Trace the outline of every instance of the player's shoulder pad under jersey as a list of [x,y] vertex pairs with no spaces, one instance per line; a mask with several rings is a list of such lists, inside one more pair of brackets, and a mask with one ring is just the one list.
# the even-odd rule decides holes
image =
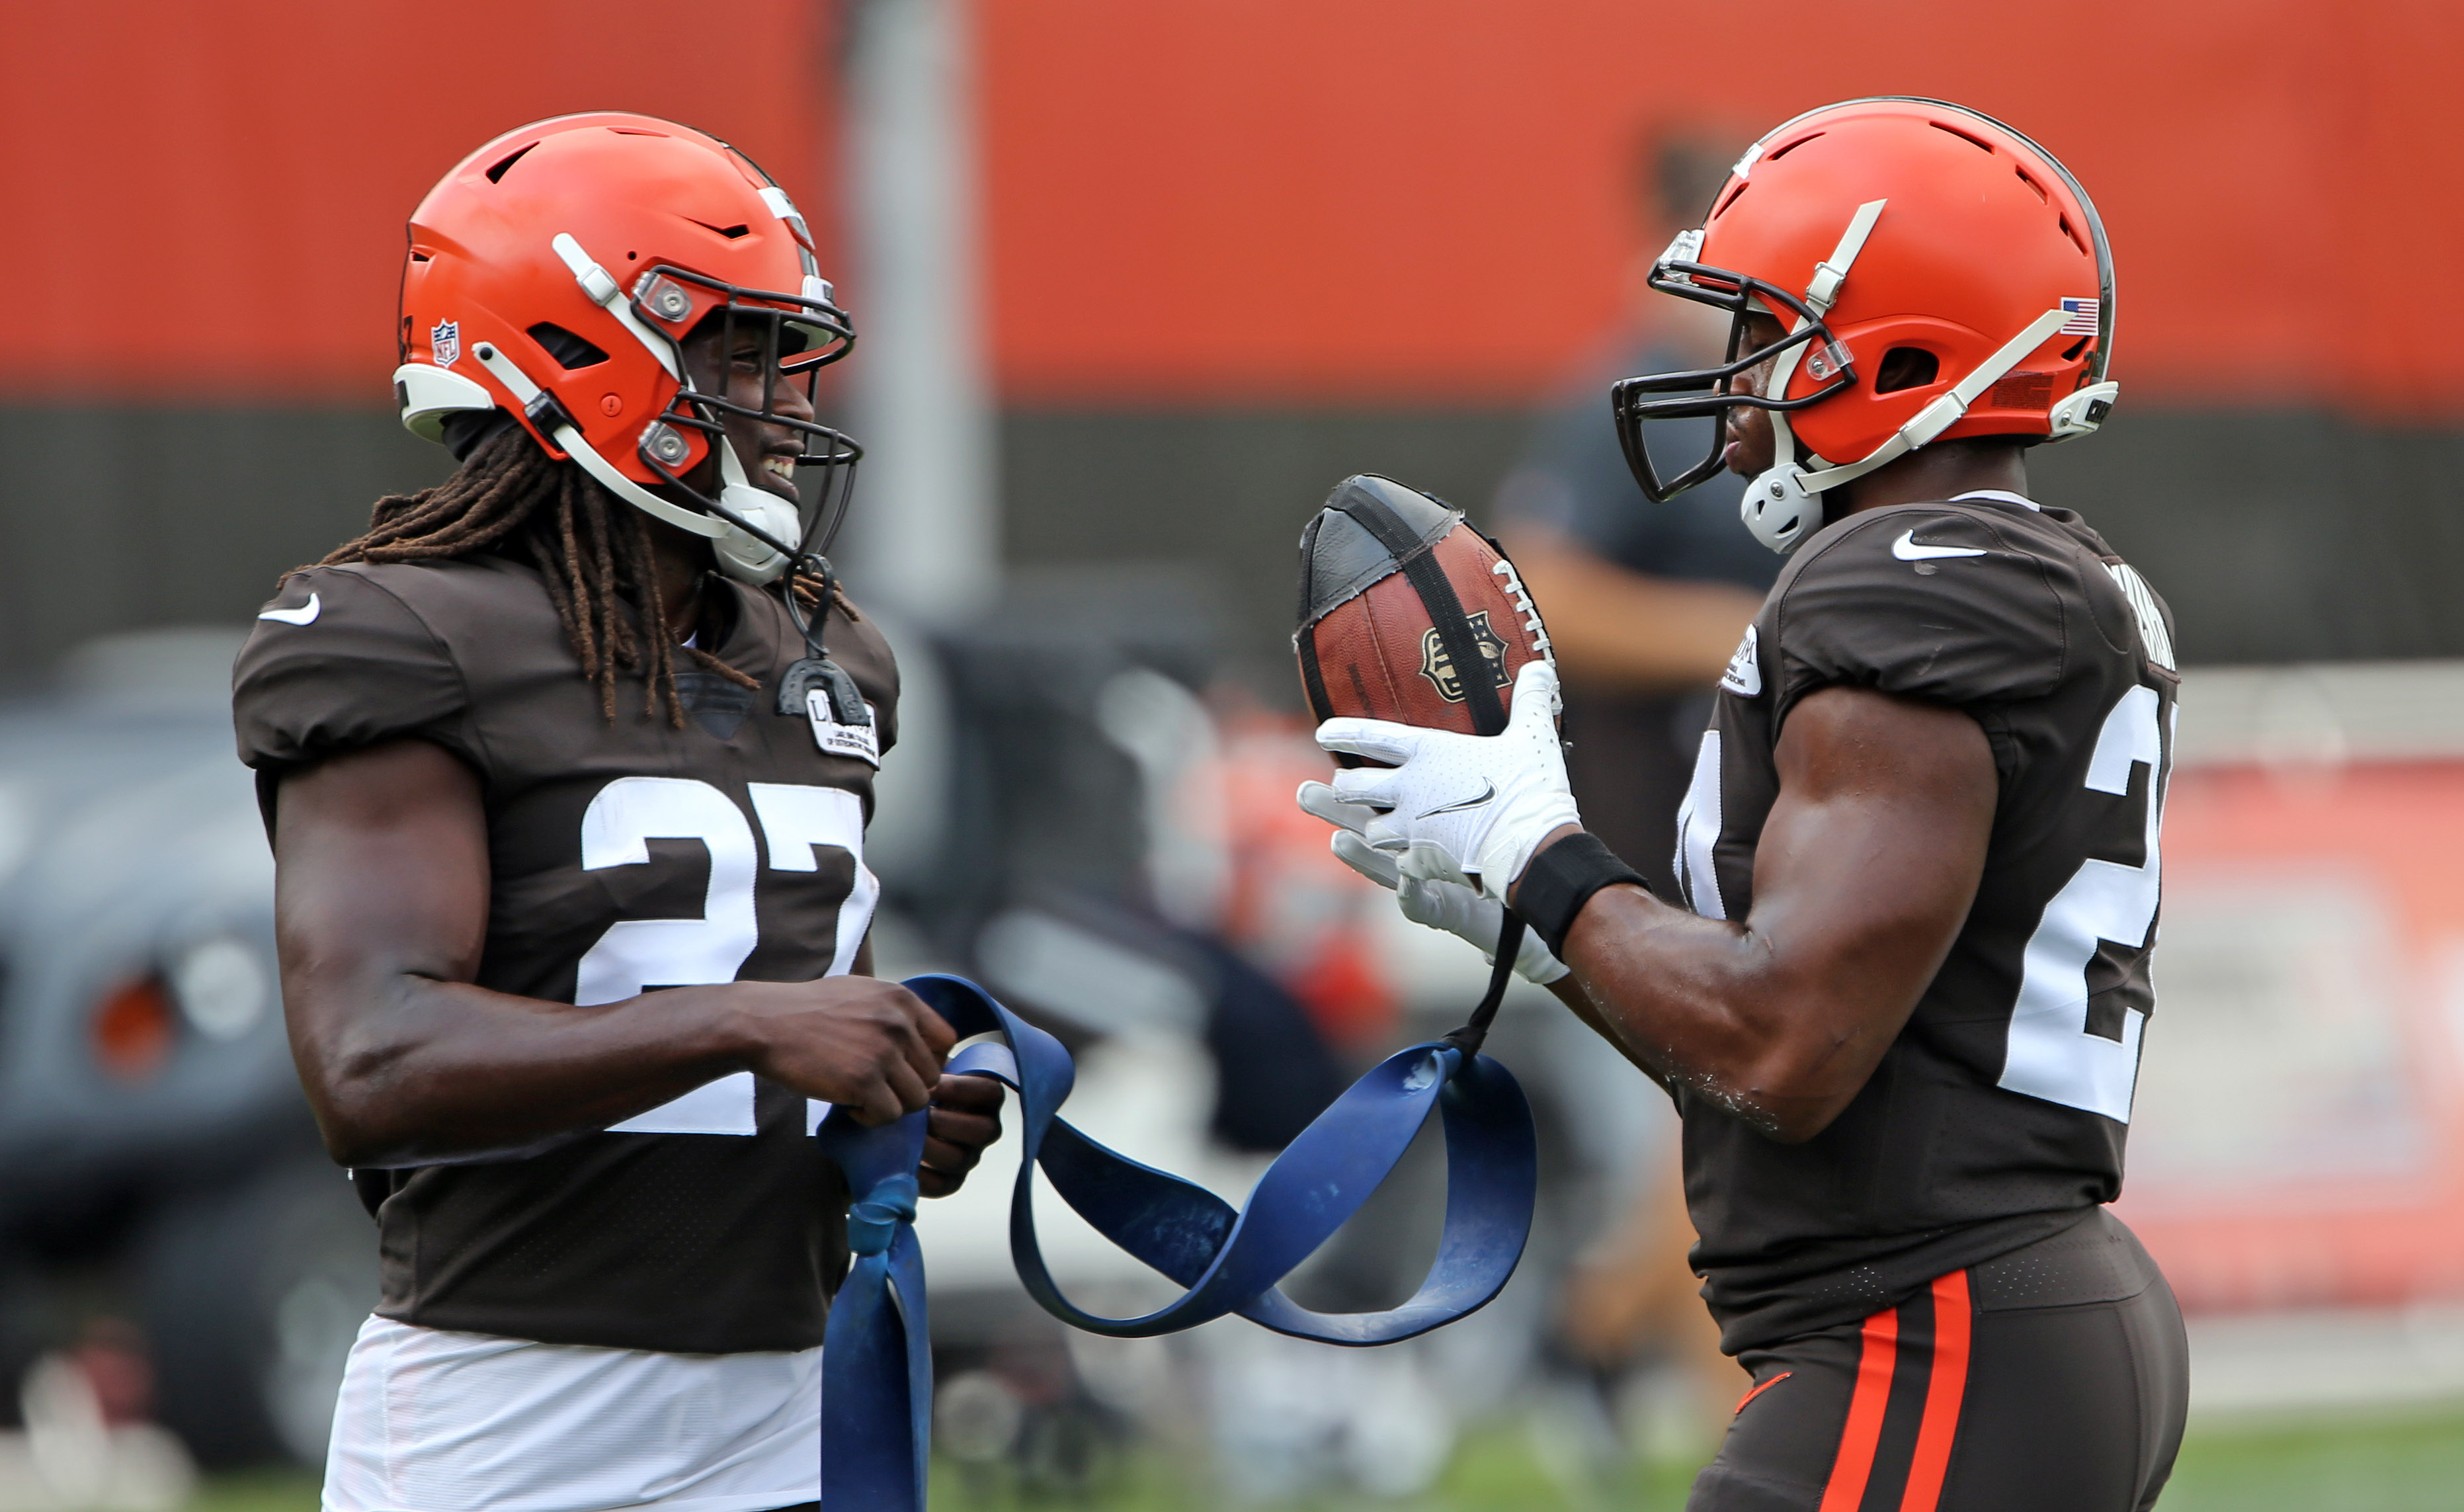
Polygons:
[[2045,697],[2071,672],[2081,625],[2078,555],[2050,521],[1981,504],[1945,503],[1894,506],[1857,514],[1824,531],[1792,563],[1773,592],[1772,623],[1785,700],[1818,686],[1843,682],[1957,705]]
[[423,736],[453,748],[467,697],[464,679],[443,640],[403,590],[435,567],[353,566],[311,569],[293,575],[264,607],[233,667],[233,717],[240,759],[253,768],[274,770],[393,739]]

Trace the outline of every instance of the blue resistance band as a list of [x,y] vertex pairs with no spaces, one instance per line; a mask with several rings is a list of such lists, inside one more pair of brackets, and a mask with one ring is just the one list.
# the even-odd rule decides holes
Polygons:
[[[1510,1073],[1478,1051],[1520,943],[1519,920],[1509,923],[1489,993],[1465,1029],[1393,1055],[1340,1096],[1273,1162],[1240,1211],[1200,1187],[1108,1150],[1056,1117],[1075,1079],[1068,1053],[1050,1035],[1020,1020],[979,987],[957,976],[919,976],[905,983],[964,1038],[998,1034],[955,1056],[944,1074],[991,1074],[1017,1091],[1022,1156],[1009,1222],[1014,1261],[1028,1294],[1066,1323],[1111,1338],[1157,1337],[1234,1313],[1293,1338],[1366,1346],[1405,1340],[1460,1319],[1492,1300],[1513,1273],[1528,1236],[1536,1190],[1536,1146],[1529,1105]],[[847,1219],[852,1266],[830,1309],[824,1359],[822,1502],[825,1512],[923,1512],[933,1384],[920,1247],[913,1230],[926,1113],[871,1129],[834,1114],[817,1135],[855,1195]],[[1353,1214],[1390,1173],[1434,1109],[1441,1119],[1449,1156],[1447,1205],[1439,1252],[1418,1292],[1398,1307],[1376,1313],[1319,1314],[1289,1301],[1277,1284]],[[1039,1252],[1031,1178],[1039,1165],[1068,1206],[1110,1239],[1186,1290],[1169,1305],[1138,1317],[1089,1314],[1063,1297]]]

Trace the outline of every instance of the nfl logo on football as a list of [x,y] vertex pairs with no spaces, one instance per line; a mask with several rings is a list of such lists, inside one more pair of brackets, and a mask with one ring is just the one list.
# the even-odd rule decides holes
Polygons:
[[433,360],[437,366],[450,367],[457,362],[461,352],[457,322],[448,320],[437,322],[429,332]]

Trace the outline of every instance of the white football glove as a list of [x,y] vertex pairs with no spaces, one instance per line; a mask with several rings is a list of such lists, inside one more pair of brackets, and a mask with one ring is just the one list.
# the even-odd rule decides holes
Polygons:
[[[1374,847],[1362,833],[1376,816],[1375,810],[1346,802],[1328,784],[1303,783],[1296,795],[1303,810],[1337,827],[1331,845],[1334,855],[1364,877],[1396,893],[1401,913],[1411,922],[1458,936],[1480,950],[1492,965],[1505,918],[1504,904],[1485,897],[1463,878],[1405,876],[1394,856]],[[1565,976],[1569,968],[1551,953],[1536,932],[1526,928],[1513,969],[1530,983],[1544,986]]]
[[1474,878],[1485,896],[1501,901],[1548,834],[1581,821],[1570,790],[1555,722],[1560,704],[1555,669],[1544,659],[1528,663],[1517,677],[1507,728],[1494,737],[1470,736],[1381,721],[1348,718],[1330,719],[1317,729],[1318,745],[1331,752],[1353,754],[1390,764],[1392,769],[1352,768],[1337,772],[1332,789],[1343,802],[1376,811],[1364,834],[1375,849],[1397,855],[1402,875]]

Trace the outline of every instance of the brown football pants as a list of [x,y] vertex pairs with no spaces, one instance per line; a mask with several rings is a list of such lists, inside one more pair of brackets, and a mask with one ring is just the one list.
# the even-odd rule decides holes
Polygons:
[[2188,1340],[2171,1290],[2126,1228],[2101,1212],[2078,1228],[1991,1262],[1942,1277],[1893,1309],[1740,1355],[1754,1383],[1740,1404],[1717,1458],[1695,1480],[1687,1512],[2138,1512],[2152,1505],[2170,1473],[2183,1431],[2188,1381]]

